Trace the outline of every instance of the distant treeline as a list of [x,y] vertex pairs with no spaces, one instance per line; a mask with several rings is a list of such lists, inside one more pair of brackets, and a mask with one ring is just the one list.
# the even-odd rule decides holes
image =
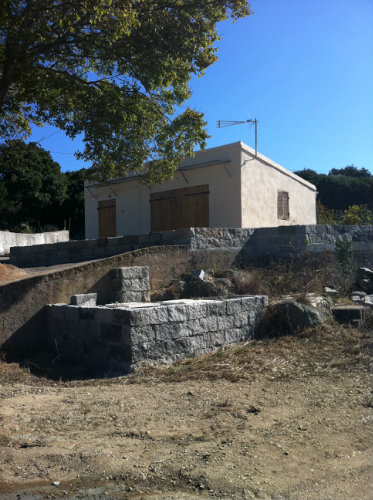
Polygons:
[[320,174],[310,169],[307,169],[295,172],[296,174],[315,185],[318,191],[318,199],[324,207],[337,211],[342,211],[346,210],[353,205],[366,205],[369,210],[373,210],[373,175],[365,168],[360,169],[352,165],[341,169],[333,169],[327,174]]

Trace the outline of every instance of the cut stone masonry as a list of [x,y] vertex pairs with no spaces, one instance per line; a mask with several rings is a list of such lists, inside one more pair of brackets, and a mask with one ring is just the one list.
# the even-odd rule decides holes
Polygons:
[[68,368],[72,375],[103,375],[110,376],[129,373],[136,367],[148,364],[169,363],[176,360],[203,354],[224,345],[255,337],[259,320],[268,300],[267,296],[246,296],[222,300],[195,300],[189,299],[150,303],[149,268],[145,266],[112,269],[110,275],[115,303],[100,306],[96,305],[96,294],[79,294],[71,297],[70,305],[64,304],[48,305],[46,311],[49,347],[55,350],[59,365]]

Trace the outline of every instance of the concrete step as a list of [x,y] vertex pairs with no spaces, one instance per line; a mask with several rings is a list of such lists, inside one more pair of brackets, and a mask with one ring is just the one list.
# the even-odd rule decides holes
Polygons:
[[340,323],[345,324],[360,325],[365,315],[366,308],[361,305],[339,305],[332,308],[332,313],[335,319]]

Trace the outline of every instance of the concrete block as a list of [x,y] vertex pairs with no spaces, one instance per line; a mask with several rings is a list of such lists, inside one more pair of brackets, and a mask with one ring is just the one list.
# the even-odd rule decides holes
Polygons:
[[96,306],[97,300],[97,293],[89,293],[85,294],[78,294],[71,296],[70,300],[70,304],[72,305],[81,306]]

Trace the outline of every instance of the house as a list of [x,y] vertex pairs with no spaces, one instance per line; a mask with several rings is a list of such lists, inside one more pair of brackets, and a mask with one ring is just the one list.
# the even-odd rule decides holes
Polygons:
[[185,227],[245,227],[249,228],[316,224],[316,187],[273,161],[258,153],[241,141],[197,152],[194,158],[186,160],[177,170],[173,179],[161,185],[144,186],[140,175],[110,180],[105,184],[85,184],[85,216],[86,238],[92,238],[149,233]]

